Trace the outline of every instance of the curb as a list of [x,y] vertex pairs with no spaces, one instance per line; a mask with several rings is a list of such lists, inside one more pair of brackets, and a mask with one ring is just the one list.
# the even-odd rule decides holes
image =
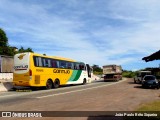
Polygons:
[[13,86],[12,82],[0,82],[0,92],[5,92],[10,90],[14,87]]

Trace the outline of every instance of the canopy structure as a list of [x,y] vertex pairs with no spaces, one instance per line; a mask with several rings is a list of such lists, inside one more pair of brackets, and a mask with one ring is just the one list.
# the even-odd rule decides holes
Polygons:
[[150,55],[143,58],[141,59],[144,60],[147,62],[155,60],[160,60],[160,50]]

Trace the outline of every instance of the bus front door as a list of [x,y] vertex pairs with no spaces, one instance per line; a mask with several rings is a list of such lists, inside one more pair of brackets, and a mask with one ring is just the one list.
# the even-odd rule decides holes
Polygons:
[[92,70],[90,66],[88,65],[90,64],[86,64],[87,69],[88,77],[91,78],[91,70]]

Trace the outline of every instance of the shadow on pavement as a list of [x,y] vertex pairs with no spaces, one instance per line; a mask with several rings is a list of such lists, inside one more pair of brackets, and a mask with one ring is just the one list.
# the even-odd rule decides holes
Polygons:
[[131,81],[127,83],[130,84],[137,84],[133,82],[135,81],[131,82],[133,81]]
[[[14,91],[17,92],[15,91],[20,92],[25,92],[29,91],[27,92],[34,91],[47,90],[45,87],[26,87],[16,86],[14,87],[8,91],[12,91],[10,92]],[[64,88],[67,87],[79,86],[82,84],[71,84],[69,85],[60,85],[58,89]],[[49,89],[51,90],[55,89],[53,88],[54,89]]]
[[134,88],[144,89],[143,88],[142,86],[134,86]]
[[141,86],[134,86],[134,88],[142,89],[151,90],[159,90],[159,89],[152,87],[145,87],[145,88],[140,85]]

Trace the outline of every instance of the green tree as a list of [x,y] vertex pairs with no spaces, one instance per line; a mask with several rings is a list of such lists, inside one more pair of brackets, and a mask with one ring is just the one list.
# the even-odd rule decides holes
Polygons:
[[3,55],[8,55],[9,50],[8,47],[8,39],[6,35],[6,34],[3,29],[0,28],[0,54]]
[[0,28],[0,55],[7,55],[12,56],[16,54],[17,53],[28,52],[32,52],[34,51],[30,48],[25,49],[22,47],[17,51],[18,52],[14,51],[14,48],[8,45],[8,39],[4,30]]
[[21,45],[21,48],[19,49],[17,53],[29,52],[33,52],[34,51],[30,48],[24,49]]
[[123,70],[122,75],[124,77],[130,78],[134,78],[135,77],[137,72],[133,71],[131,71]]
[[8,45],[8,39],[5,32],[4,31],[4,30],[0,28],[0,47],[7,47]]
[[21,45],[21,47],[18,51],[18,53],[26,52],[25,51],[24,49]]
[[32,52],[34,51],[30,48],[28,48],[27,47],[26,52]]
[[103,71],[102,68],[97,65],[93,65],[92,67],[93,69],[93,73],[96,74],[102,74]]
[[13,48],[8,46],[7,48],[7,52],[6,55],[13,56],[14,56],[15,52],[14,52]]

